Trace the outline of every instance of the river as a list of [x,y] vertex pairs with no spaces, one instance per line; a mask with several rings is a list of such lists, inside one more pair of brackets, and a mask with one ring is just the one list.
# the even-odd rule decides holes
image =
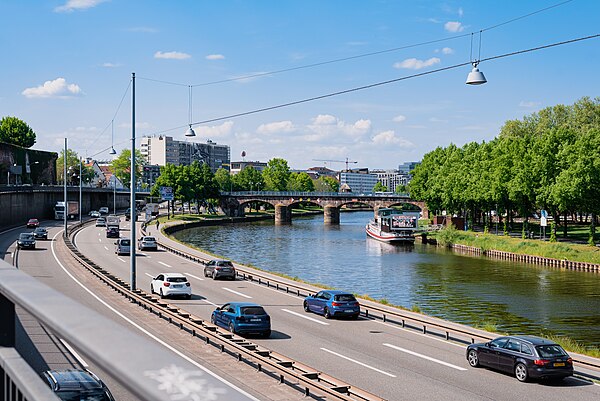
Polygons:
[[408,246],[386,244],[366,237],[364,229],[373,212],[350,212],[341,214],[341,224],[337,226],[324,226],[322,215],[299,218],[294,217],[292,225],[277,226],[270,221],[196,228],[178,232],[175,236],[180,240],[243,264],[250,264],[268,271],[282,273],[308,282],[324,284],[408,308],[417,307],[426,314],[469,325],[495,324],[500,333],[542,335],[549,333],[568,336],[590,346],[600,346],[600,274],[563,270],[520,263],[455,254],[449,251],[418,243]]

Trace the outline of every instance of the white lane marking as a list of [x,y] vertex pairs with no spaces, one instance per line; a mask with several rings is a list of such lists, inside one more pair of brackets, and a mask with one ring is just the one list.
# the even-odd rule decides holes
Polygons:
[[167,343],[140,326],[108,304],[92,291],[86,287],[71,274],[58,259],[54,247],[54,240],[65,230],[60,230],[53,238],[51,245],[51,249],[56,262],[71,279],[98,301],[118,316],[149,337],[174,353],[200,369],[204,371],[223,383],[227,385],[236,391],[254,401],[260,401],[260,400],[213,372],[176,349]]
[[445,362],[434,358],[405,349],[391,344],[385,343],[382,344],[385,346],[403,352],[437,363],[454,369],[462,371],[466,371],[467,369],[462,367]]
[[223,289],[230,292],[243,297],[249,299],[253,298],[252,297],[248,295],[244,294],[241,293],[231,289],[224,287],[221,288]]
[[144,274],[147,275],[149,277],[154,278],[154,276],[150,275],[152,274],[146,273]]
[[186,275],[193,278],[198,280],[202,281],[205,279],[196,276],[189,273],[183,273]]
[[99,242],[103,241],[101,239],[101,238],[98,238]]
[[291,314],[314,322],[323,325],[329,325],[329,323],[319,320],[313,318],[287,309],[280,309],[283,311]]
[[123,262],[126,263],[126,262],[127,261],[122,258],[118,256],[117,259],[118,259]]
[[110,249],[106,246],[104,246],[105,250],[109,251],[108,250]]
[[375,320],[373,321],[379,324],[382,324],[391,328],[404,331],[419,336],[429,339],[435,340],[441,342],[445,344],[453,345],[460,348],[465,348],[465,346],[451,341],[449,341],[426,334],[424,334],[420,332],[418,332],[413,329],[408,329],[400,327],[400,326],[384,322]]
[[322,350],[329,353],[357,364],[362,366],[393,378],[394,378],[398,377],[392,374],[376,368],[361,362],[335,352],[325,348],[319,348]]
[[170,268],[173,267],[161,261],[158,261],[158,263],[166,267]]
[[60,341],[79,362],[84,368],[88,368],[89,366],[83,358],[62,338],[59,338]]
[[98,236],[102,235],[100,234],[102,233],[98,232]]
[[207,303],[216,307],[218,306],[218,305],[206,299],[202,300]]

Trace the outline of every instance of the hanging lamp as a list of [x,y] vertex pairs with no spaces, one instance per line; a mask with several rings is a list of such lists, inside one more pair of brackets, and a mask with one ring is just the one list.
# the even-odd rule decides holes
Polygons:
[[110,155],[114,155],[117,153],[114,148],[114,127],[113,129],[114,124],[114,120],[115,119],[111,120],[111,149],[109,152]]
[[[469,85],[479,85],[483,84],[487,82],[487,80],[482,72],[478,68],[481,58],[481,35],[482,31],[479,31],[479,52],[477,60],[471,62],[473,67],[471,71],[468,75],[465,83]],[[471,35],[471,60],[473,60],[472,52],[473,44],[473,32]]]
[[184,135],[187,137],[195,137],[196,135],[192,127],[192,85],[188,86],[189,94],[189,107],[188,111],[189,123],[189,127],[186,131]]

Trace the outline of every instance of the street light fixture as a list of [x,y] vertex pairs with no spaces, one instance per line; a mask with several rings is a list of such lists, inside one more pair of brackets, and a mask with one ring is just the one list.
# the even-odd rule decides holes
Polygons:
[[114,148],[114,120],[115,119],[111,120],[111,149],[109,152],[110,155],[114,155],[117,153]]
[[189,124],[189,128],[186,130],[185,135],[187,137],[195,137],[196,135],[192,127],[192,85],[188,86],[189,98],[189,106],[188,110]]
[[478,68],[481,58],[481,37],[482,31],[479,31],[479,51],[477,60],[474,60],[472,55],[473,53],[473,32],[471,35],[471,63],[473,67],[471,72],[468,75],[467,79],[465,83],[469,85],[480,85],[486,83],[487,81],[484,75]]

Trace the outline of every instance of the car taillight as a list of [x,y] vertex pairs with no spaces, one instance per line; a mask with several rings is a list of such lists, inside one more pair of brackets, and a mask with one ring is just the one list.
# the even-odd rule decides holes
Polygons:
[[355,306],[360,306],[359,302],[355,302],[354,305]]
[[573,361],[572,358],[568,358],[567,361],[568,364],[572,364]]
[[166,287],[169,287],[170,285],[170,283],[169,282],[165,282],[162,284]]
[[185,283],[188,288],[190,285],[190,284],[191,283],[187,282]]
[[219,266],[215,267],[215,270],[221,270],[221,267],[217,267]]
[[339,306],[342,306],[342,304],[337,302],[332,302],[332,306],[337,306],[335,307]]
[[538,366],[542,366],[545,365],[551,361],[544,359],[536,359],[535,361],[534,359],[534,364]]

